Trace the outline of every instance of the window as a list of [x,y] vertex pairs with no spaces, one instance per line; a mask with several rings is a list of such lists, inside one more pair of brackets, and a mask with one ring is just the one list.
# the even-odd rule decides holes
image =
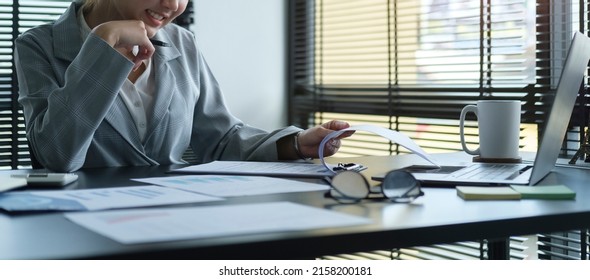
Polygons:
[[[521,150],[536,151],[538,134],[543,128],[546,110],[556,86],[572,32],[577,29],[586,6],[575,1],[491,0],[373,0],[369,1],[349,0],[292,0],[291,32],[290,122],[305,126],[311,126],[333,118],[345,119],[353,123],[372,123],[401,131],[409,136],[429,152],[454,151],[461,150],[458,134],[458,120],[461,109],[479,99],[506,99],[521,100],[523,105],[521,143]],[[342,155],[390,154],[405,152],[376,136],[359,135],[353,139],[347,139],[341,151]],[[564,155],[574,153],[581,138],[572,124],[571,143],[564,150]],[[477,143],[476,123],[471,121],[467,141],[473,144]],[[585,119],[578,115],[573,124]]]
[[[589,2],[583,0],[291,0],[290,30],[289,122],[305,127],[316,125],[335,118],[348,121],[352,124],[371,123],[400,131],[412,138],[428,152],[460,151],[458,121],[461,108],[480,99],[512,99],[522,101],[521,150],[535,151],[547,110],[557,85],[572,35],[576,29],[588,35]],[[538,235],[540,258],[587,258],[587,229],[577,232]],[[385,155],[408,152],[376,135],[360,134],[346,140],[337,156],[374,155]],[[562,157],[571,157],[578,149],[588,122],[588,94],[584,91],[580,96],[569,125],[562,151]],[[475,122],[471,122],[469,143],[477,143]]]
[[6,169],[29,168],[31,164],[26,140],[23,115],[18,101],[18,86],[13,63],[14,39],[21,33],[34,26],[56,19],[70,5],[71,1],[47,0],[43,1],[25,0],[13,0],[0,2],[0,168]]

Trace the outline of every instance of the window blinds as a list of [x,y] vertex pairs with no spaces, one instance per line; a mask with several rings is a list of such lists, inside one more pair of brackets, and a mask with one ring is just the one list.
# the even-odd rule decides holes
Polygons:
[[[578,15],[584,15],[584,5],[567,1],[487,0],[314,0],[292,0],[291,39],[290,121],[303,126],[310,126],[334,117],[356,122],[364,122],[369,117],[377,124],[405,132],[428,151],[447,150],[459,150],[457,119],[462,108],[480,99],[509,99],[522,101],[523,132],[532,129],[534,140],[522,138],[521,147],[536,150],[537,131],[542,131],[548,105],[552,99],[571,36],[586,19],[580,19]],[[579,139],[573,126],[570,153]],[[397,147],[382,150],[386,153],[397,153]],[[576,122],[583,118],[578,107]],[[372,154],[368,149],[361,154]],[[360,147],[365,143],[352,144]]]
[[14,40],[21,33],[32,27],[52,20],[58,17],[72,1],[56,1],[13,0],[0,2],[0,169],[15,169],[31,166],[25,133],[24,120],[18,100],[18,86],[13,62]]

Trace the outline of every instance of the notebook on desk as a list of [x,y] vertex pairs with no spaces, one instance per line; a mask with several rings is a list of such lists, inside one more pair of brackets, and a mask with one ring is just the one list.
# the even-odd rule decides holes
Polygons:
[[[465,166],[451,166],[441,162],[441,168],[435,168],[427,166],[412,166],[405,168],[413,174],[420,181],[438,184],[467,185],[475,184],[479,185],[502,184],[534,185],[546,176],[555,166],[574,106],[580,85],[586,72],[586,68],[590,59],[590,38],[577,31],[573,37],[558,85],[553,103],[551,107],[544,132],[533,165],[526,164],[492,163],[471,163]],[[376,181],[382,179],[384,175],[373,176]]]

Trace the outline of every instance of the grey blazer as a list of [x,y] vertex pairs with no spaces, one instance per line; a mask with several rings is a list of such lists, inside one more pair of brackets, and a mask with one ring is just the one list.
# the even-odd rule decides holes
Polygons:
[[132,166],[185,163],[181,158],[186,149],[191,145],[200,163],[215,160],[251,160],[268,161],[277,160],[276,140],[299,131],[297,127],[288,127],[270,133],[247,125],[232,115],[227,109],[219,86],[197,46],[194,34],[172,23],[159,31],[155,38],[170,43],[172,47],[157,47],[152,60],[157,83],[153,112],[143,144],[140,139],[132,118],[119,94],[119,90],[134,65],[93,33],[82,42],[76,17],[80,3],[74,2],[56,22],[31,29],[20,36],[16,41],[15,59],[19,85],[19,101],[23,106],[28,140],[35,155],[43,166],[54,171],[71,172],[83,167]]

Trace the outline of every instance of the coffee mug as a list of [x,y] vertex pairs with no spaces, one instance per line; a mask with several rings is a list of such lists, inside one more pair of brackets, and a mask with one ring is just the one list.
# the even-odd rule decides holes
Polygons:
[[[521,106],[520,101],[504,100],[479,100],[476,105],[468,105],[463,108],[460,117],[460,137],[463,150],[468,154],[477,155],[480,159],[494,161],[505,159],[509,161],[520,159],[519,152],[519,138],[520,128]],[[477,119],[479,134],[479,147],[473,151],[466,146],[464,131],[464,123],[466,115],[472,111]]]

